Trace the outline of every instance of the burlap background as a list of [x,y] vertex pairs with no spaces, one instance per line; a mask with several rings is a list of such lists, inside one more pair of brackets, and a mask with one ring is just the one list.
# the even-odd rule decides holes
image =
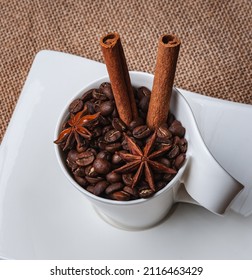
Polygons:
[[175,33],[183,40],[177,68],[175,84],[179,87],[211,96],[243,103],[252,104],[252,0],[178,0],[174,1],[154,0],[128,0],[124,1],[98,0],[0,0],[0,40],[1,44],[0,63],[0,142],[2,138],[36,53],[42,49],[48,49],[66,52],[78,55],[102,62],[102,56],[99,45],[99,38],[107,32],[116,31],[120,34],[130,70],[154,71],[158,37],[163,33]]

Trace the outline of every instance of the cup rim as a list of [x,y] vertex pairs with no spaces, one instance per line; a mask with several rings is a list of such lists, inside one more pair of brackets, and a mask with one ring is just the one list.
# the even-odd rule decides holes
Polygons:
[[[118,205],[128,206],[145,203],[161,195],[165,192],[169,191],[177,180],[181,177],[189,161],[190,156],[187,150],[187,156],[183,165],[178,171],[172,180],[164,187],[149,198],[139,198],[134,200],[124,201],[119,201],[105,198],[97,196],[89,192],[82,187],[74,180],[62,158],[63,157],[61,149],[58,145],[54,144],[54,148],[57,160],[60,167],[65,176],[75,188],[92,200],[98,201],[103,204]],[[105,80],[109,81],[109,75],[104,75],[96,79],[84,86],[82,86],[79,90],[75,92],[66,104],[59,115],[56,124],[54,132],[54,139],[58,139],[59,132],[63,121],[66,117],[68,115],[67,110],[71,102],[75,99],[80,96],[86,91],[93,87],[92,85],[100,83]],[[153,79],[154,75],[146,72],[134,71],[129,71],[130,75],[147,76]],[[191,110],[190,106],[186,100],[177,88],[173,86],[173,90],[177,92],[182,98],[189,108]]]

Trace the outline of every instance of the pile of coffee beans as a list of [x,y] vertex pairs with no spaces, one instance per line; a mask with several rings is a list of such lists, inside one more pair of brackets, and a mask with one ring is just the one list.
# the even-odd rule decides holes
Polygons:
[[[99,88],[92,89],[84,93],[81,97],[74,100],[69,107],[69,118],[82,111],[85,105],[90,115],[100,112],[99,118],[83,126],[91,132],[92,136],[90,140],[79,136],[79,143],[72,141],[67,149],[63,150],[65,143],[60,143],[66,164],[76,182],[82,187],[93,194],[104,198],[123,201],[149,197],[164,187],[172,180],[175,175],[162,173],[157,171],[153,171],[153,175],[156,191],[152,190],[146,181],[143,173],[139,182],[136,187],[132,188],[131,185],[134,172],[120,174],[112,171],[126,164],[123,160],[116,152],[131,153],[124,135],[127,134],[142,150],[153,133],[146,124],[146,119],[151,91],[145,87],[134,88],[135,98],[139,112],[139,118],[131,122],[128,126],[119,118],[115,103],[113,94],[110,83],[105,82],[101,84]],[[157,130],[157,136],[155,146],[157,150],[167,145],[172,146],[167,152],[155,160],[174,170],[178,171],[183,164],[185,160],[187,148],[187,141],[184,137],[185,133],[185,129],[177,119],[169,112],[168,121]],[[68,120],[62,125],[62,130],[69,126]]]

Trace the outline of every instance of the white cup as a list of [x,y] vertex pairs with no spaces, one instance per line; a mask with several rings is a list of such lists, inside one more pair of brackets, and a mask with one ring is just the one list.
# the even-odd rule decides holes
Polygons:
[[[63,172],[68,180],[91,202],[100,216],[108,222],[123,229],[138,230],[148,228],[155,225],[165,218],[174,203],[179,202],[183,202],[197,204],[207,209],[212,212],[220,215],[224,214],[231,202],[244,187],[221,167],[208,150],[200,134],[192,112],[190,106],[182,95],[177,89],[173,88],[170,110],[175,116],[177,120],[181,121],[186,130],[185,138],[188,140],[188,149],[186,155],[186,160],[180,169],[177,174],[169,184],[153,196],[147,199],[140,199],[129,201],[118,201],[101,198],[90,193],[81,187],[72,177],[64,161],[60,148],[55,144],[56,156]],[[109,82],[108,76],[98,79],[87,85],[69,101],[59,119],[56,127],[54,139],[57,139],[63,122],[67,119],[68,113],[67,108],[71,101],[76,98],[82,96],[83,93],[92,88],[98,88],[102,82]],[[131,84],[136,87],[145,86],[150,89],[152,88],[153,79],[153,75],[140,72],[130,72]]]

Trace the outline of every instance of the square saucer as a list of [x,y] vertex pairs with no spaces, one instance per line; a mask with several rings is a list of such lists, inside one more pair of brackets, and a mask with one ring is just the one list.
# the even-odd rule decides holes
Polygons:
[[252,149],[247,143],[252,137],[252,131],[248,131],[252,114],[252,106],[220,100],[180,90],[190,104],[203,138],[210,151],[225,169],[238,180],[245,185],[246,189],[234,202],[229,212],[223,217],[217,216],[198,206],[185,204],[174,205],[174,210],[165,221],[153,228],[143,231],[124,231],[107,224],[97,214],[93,208],[65,178],[58,165],[54,151],[53,137],[56,123],[63,107],[84,85],[99,77],[107,74],[105,65],[80,57],[52,51],[41,51],[36,56],[1,145],[0,158],[0,252],[1,258],[20,259],[252,259],[252,245],[251,241],[252,227],[252,204],[252,175],[249,169],[252,157]]

